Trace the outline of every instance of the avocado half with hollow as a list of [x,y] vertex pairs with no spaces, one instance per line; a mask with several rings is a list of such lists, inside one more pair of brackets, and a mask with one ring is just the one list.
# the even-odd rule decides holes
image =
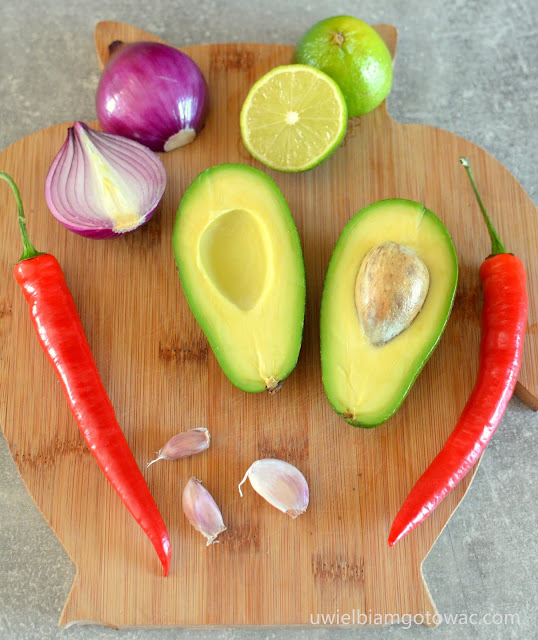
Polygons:
[[222,164],[207,169],[198,175],[185,192],[178,209],[173,234],[173,248],[180,277],[189,306],[205,334],[223,371],[234,385],[247,392],[274,391],[295,367],[301,346],[305,306],[305,275],[302,251],[297,230],[285,199],[273,180],[264,173],[250,166],[238,164]]
[[378,201],[358,212],[345,227],[333,252],[328,268],[322,297],[320,322],[322,374],[326,394],[335,411],[353,426],[375,427],[392,416],[401,404],[436,346],[446,325],[452,307],[458,279],[458,266],[456,253],[448,231],[436,215],[419,203],[401,199]]

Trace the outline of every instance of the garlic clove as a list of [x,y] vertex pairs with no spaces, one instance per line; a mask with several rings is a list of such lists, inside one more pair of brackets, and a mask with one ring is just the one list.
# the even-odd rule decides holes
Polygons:
[[161,459],[174,460],[191,456],[198,453],[202,452],[208,448],[210,443],[210,434],[206,427],[199,427],[178,434],[171,438],[157,454],[158,457],[148,463],[147,467]]
[[182,504],[185,515],[192,526],[206,537],[207,542],[207,546],[211,545],[215,540],[219,534],[226,530],[220,510],[209,492],[195,477],[191,477],[184,489],[182,499]]
[[305,512],[309,503],[309,488],[306,480],[301,472],[291,464],[281,460],[268,458],[255,461],[247,471],[239,486],[239,492],[242,498],[241,486],[248,478],[254,490],[276,508],[294,518]]

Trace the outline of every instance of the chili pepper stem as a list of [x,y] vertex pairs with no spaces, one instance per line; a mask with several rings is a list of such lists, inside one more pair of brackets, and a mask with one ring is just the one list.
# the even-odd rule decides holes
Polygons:
[[19,225],[23,246],[22,254],[19,262],[42,255],[42,253],[35,250],[29,239],[24,213],[21,196],[18,188],[14,181],[7,173],[0,171],[0,178],[8,182],[13,192],[16,201]]
[[464,157],[460,157],[459,160],[467,172],[474,193],[488,229],[492,244],[492,250],[491,255],[495,255],[503,253],[507,253],[500,239],[496,230],[491,222],[486,210],[484,206],[477,188],[469,161]]

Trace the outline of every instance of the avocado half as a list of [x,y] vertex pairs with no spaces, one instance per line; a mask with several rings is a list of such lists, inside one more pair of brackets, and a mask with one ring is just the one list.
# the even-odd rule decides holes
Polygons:
[[189,306],[205,334],[223,371],[234,385],[246,392],[274,391],[296,366],[301,344],[305,307],[305,272],[301,246],[297,230],[286,201],[274,181],[260,170],[241,164],[222,164],[207,169],[198,175],[185,192],[178,209],[173,232],[173,248],[180,277]]
[[[456,253],[449,233],[438,217],[419,203],[402,199],[392,199],[376,202],[359,211],[344,228],[331,257],[326,276],[322,298],[320,323],[322,376],[325,392],[333,408],[351,425],[363,427],[373,427],[383,423],[397,411],[439,341],[451,311],[458,279],[458,266]],[[359,320],[354,293],[358,272],[365,257],[371,249],[388,241],[394,242],[412,251],[423,261],[429,272],[429,288],[422,307],[410,325],[395,337],[382,345],[374,345],[368,339]]]

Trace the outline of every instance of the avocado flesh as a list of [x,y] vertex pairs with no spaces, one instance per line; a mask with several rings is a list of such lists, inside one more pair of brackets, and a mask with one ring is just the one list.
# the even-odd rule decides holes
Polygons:
[[234,385],[247,392],[274,390],[296,365],[301,344],[305,305],[305,272],[299,236],[285,199],[273,180],[261,171],[246,165],[224,163],[203,171],[186,190],[177,213],[173,234],[173,248],[180,277],[189,306],[205,334],[223,371]]
[[[333,252],[328,268],[322,297],[320,322],[322,373],[325,391],[332,407],[353,426],[374,427],[389,419],[402,403],[417,377],[438,343],[451,311],[457,284],[458,268],[456,253],[448,231],[434,213],[418,203],[400,198],[376,202],[357,213],[345,227]],[[410,325],[398,335],[381,346],[375,346],[369,342],[358,319],[354,296],[356,278],[363,259],[372,248],[388,240],[401,244],[415,252],[428,268],[430,279],[429,289],[422,308]]]

